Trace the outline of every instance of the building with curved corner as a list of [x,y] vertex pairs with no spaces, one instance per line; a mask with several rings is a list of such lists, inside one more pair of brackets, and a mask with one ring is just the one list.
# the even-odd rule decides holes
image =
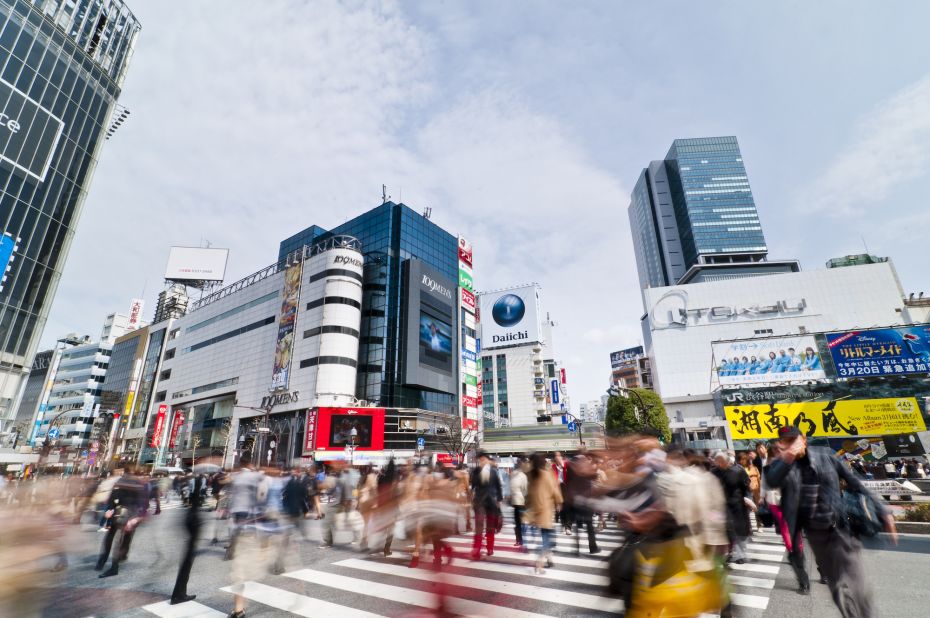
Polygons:
[[121,90],[140,25],[122,0],[0,0],[0,235],[9,251],[0,251],[0,275],[5,279],[0,290],[0,426],[11,423],[14,401],[29,372],[81,214],[107,128]]

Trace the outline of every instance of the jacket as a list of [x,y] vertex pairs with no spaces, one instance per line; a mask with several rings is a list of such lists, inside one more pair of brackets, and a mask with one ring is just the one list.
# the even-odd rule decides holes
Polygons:
[[495,514],[499,513],[499,504],[503,499],[503,492],[500,477],[496,469],[491,465],[488,483],[481,483],[481,466],[476,466],[471,472],[471,487],[473,494],[473,506],[477,509],[482,509],[490,513]]
[[[848,490],[858,493],[869,495],[879,507],[881,518],[890,513],[886,505],[867,489],[862,484],[855,474],[826,448],[807,446],[807,456],[820,481],[819,495],[825,502],[834,515],[834,524],[840,527],[846,527],[846,513],[839,485],[840,478],[846,482]],[[770,487],[781,488],[781,509],[792,539],[798,535],[798,516],[801,492],[801,471],[795,461],[788,465],[781,459],[775,459],[765,468],[765,478]]]
[[562,504],[562,497],[560,488],[555,476],[540,470],[535,479],[529,482],[527,500],[527,510],[524,520],[527,525],[535,526],[541,529],[552,529],[554,525],[556,507]]
[[510,484],[510,502],[512,506],[524,506],[526,503],[526,498],[528,490],[528,483],[526,475],[522,470],[517,470],[511,475]]

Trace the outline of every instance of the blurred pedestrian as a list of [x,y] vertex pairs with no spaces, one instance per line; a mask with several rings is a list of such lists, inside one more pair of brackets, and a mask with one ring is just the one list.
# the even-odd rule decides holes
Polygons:
[[169,604],[173,605],[190,601],[196,598],[196,595],[190,595],[186,590],[194,560],[197,541],[201,527],[200,509],[203,503],[203,492],[205,485],[205,479],[201,474],[193,478],[193,486],[189,496],[189,504],[185,514],[184,524],[187,534],[187,542]]
[[103,542],[95,568],[102,571],[110,555],[115,537],[119,532],[120,540],[117,551],[112,556],[111,566],[98,577],[103,578],[118,575],[119,563],[127,559],[133,536],[137,527],[142,522],[148,507],[149,489],[145,482],[135,474],[135,470],[129,470],[127,474],[120,476],[111,491],[105,514],[112,521]]
[[750,529],[749,510],[755,508],[750,489],[750,478],[743,467],[735,464],[729,453],[718,451],[714,458],[716,466],[716,474],[722,485],[727,507],[728,533],[730,541],[730,551],[729,560],[737,564],[744,564],[748,559],[747,546]]
[[596,534],[593,521],[593,511],[587,502],[592,496],[593,484],[597,476],[596,470],[588,456],[580,452],[569,462],[565,475],[566,479],[564,500],[570,507],[575,534],[575,554],[580,555],[580,537],[582,526],[586,527],[589,551],[591,555],[601,553],[596,541]]
[[470,482],[472,494],[472,500],[475,516],[475,526],[471,556],[474,561],[480,559],[483,536],[487,555],[492,557],[494,550],[494,542],[496,533],[501,522],[501,504],[503,497],[501,482],[488,454],[482,450],[478,452],[478,465],[472,470]]
[[528,481],[524,470],[526,466],[526,462],[523,458],[519,458],[510,479],[510,502],[513,509],[516,542],[513,546],[522,548],[524,545],[524,527],[523,518],[526,508],[526,499],[528,491]]
[[541,535],[541,543],[539,547],[535,567],[535,572],[541,575],[544,571],[544,567],[552,567],[551,555],[554,546],[556,510],[563,504],[562,494],[555,475],[553,475],[544,455],[540,453],[534,453],[531,458],[530,468],[527,487],[527,500],[526,523],[538,529]]

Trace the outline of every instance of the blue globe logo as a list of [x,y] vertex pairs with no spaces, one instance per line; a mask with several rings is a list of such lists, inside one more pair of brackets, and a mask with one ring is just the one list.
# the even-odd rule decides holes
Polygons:
[[512,294],[506,294],[498,299],[494,304],[492,310],[492,318],[500,327],[513,327],[521,321],[525,314],[526,307],[524,302],[519,296]]

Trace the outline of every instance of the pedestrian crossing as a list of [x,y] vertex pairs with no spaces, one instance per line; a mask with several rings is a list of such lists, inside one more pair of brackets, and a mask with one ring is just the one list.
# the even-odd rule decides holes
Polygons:
[[[452,565],[438,573],[430,568],[428,556],[420,568],[409,568],[410,547],[397,549],[391,558],[376,554],[339,560],[323,567],[303,568],[284,573],[282,577],[220,588],[221,593],[245,596],[253,608],[263,607],[277,615],[312,616],[316,618],[373,618],[382,616],[423,615],[437,608],[441,596],[444,610],[458,615],[491,618],[544,618],[569,615],[604,616],[622,612],[622,601],[606,594],[608,556],[612,548],[622,545],[622,532],[608,529],[597,534],[598,545],[604,550],[598,555],[588,555],[585,534],[581,539],[581,555],[574,555],[575,539],[563,534],[558,537],[553,566],[538,574],[533,571],[536,555],[514,546],[513,526],[508,524],[498,536],[494,555],[475,562],[467,559],[473,537],[462,533],[447,540],[457,553]],[[771,531],[756,532],[749,544],[751,562],[731,567],[728,583],[735,616],[761,617],[766,609],[785,554],[780,538]],[[172,606],[166,601],[144,606],[146,613],[164,618],[216,618],[227,615],[232,599],[225,603],[195,601]]]

